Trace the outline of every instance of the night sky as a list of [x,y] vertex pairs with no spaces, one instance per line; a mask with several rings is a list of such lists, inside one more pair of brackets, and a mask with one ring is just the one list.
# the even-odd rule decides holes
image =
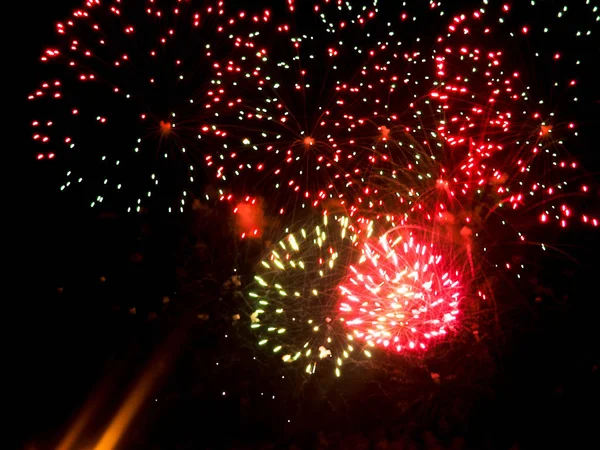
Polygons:
[[[258,347],[251,331],[246,290],[265,251],[264,241],[240,238],[229,203],[218,201],[215,190],[223,187],[203,163],[205,154],[221,155],[224,151],[200,145],[190,158],[198,171],[194,184],[182,187],[189,196],[185,213],[167,213],[167,208],[180,201],[182,170],[176,163],[164,163],[164,183],[141,213],[126,213],[129,191],[108,195],[99,206],[90,208],[94,185],[72,193],[60,191],[65,166],[82,167],[99,180],[106,176],[84,152],[75,157],[38,160],[40,146],[32,141],[30,124],[36,113],[27,98],[45,76],[37,59],[42,50],[56,42],[53,25],[81,3],[73,0],[54,3],[36,1],[19,5],[20,29],[15,88],[18,98],[18,177],[11,190],[18,194],[17,291],[8,301],[17,307],[9,318],[10,372],[16,376],[18,449],[55,449],[86,415],[90,416],[73,444],[61,448],[93,449],[125,400],[135,393],[140,379],[153,380],[117,444],[100,448],[324,448],[546,448],[552,444],[574,449],[597,441],[600,359],[597,335],[598,301],[598,229],[574,220],[566,229],[533,226],[526,212],[515,218],[514,227],[528,227],[535,242],[546,242],[559,251],[539,254],[524,245],[499,247],[495,251],[517,263],[526,260],[530,270],[514,285],[495,277],[496,306],[482,311],[481,339],[467,338],[443,343],[424,356],[403,358],[383,351],[370,362],[345,369],[342,378],[320,372],[307,378],[303,366],[293,370]],[[565,30],[547,38],[535,32],[554,20],[560,2],[540,1],[541,5],[512,21],[531,24],[531,46],[518,55],[507,42],[509,60],[530,76],[539,97],[560,94],[544,87],[564,77],[560,70],[526,58],[538,48],[559,48],[569,59],[599,60],[598,21],[583,46],[573,37],[574,23],[592,8],[571,6]],[[564,146],[586,169],[589,196],[576,198],[573,205],[598,218],[597,136],[600,97],[593,63],[578,73],[579,103],[549,99],[561,123],[577,122],[579,134],[574,147]],[[265,179],[247,171],[226,186],[239,198],[248,192],[267,199],[265,241],[282,239],[282,229],[303,220],[302,198],[275,190]],[[139,132],[128,124],[130,110],[113,111],[112,132],[89,139],[87,126],[76,129],[95,152],[106,146],[114,156]],[[445,16],[427,22],[439,31],[457,12],[470,11],[480,2],[447,2]],[[145,99],[150,108],[167,111],[181,92],[161,92]],[[240,126],[230,117],[222,121],[229,134],[259,140],[249,120]],[[155,160],[151,159],[125,175],[132,184],[142,183]],[[93,93],[81,103],[91,102],[103,111],[110,111],[112,100]],[[244,7],[256,12],[277,2],[258,2]],[[414,25],[405,41],[411,41],[417,33],[435,36]],[[382,14],[403,9],[382,0]],[[307,189],[319,189],[317,175],[306,180]],[[304,97],[303,110],[314,108],[315,97]],[[224,55],[216,42],[215,57],[234,58],[235,51]],[[300,11],[297,21],[312,20],[310,12]],[[286,53],[280,42],[273,42],[273,53]],[[189,144],[186,127],[177,146]],[[43,114],[61,114],[46,106]],[[125,82],[135,86],[134,72]],[[189,116],[203,124],[211,119]],[[201,75],[193,75],[192,82],[200,84]],[[275,213],[285,206],[286,216]]]

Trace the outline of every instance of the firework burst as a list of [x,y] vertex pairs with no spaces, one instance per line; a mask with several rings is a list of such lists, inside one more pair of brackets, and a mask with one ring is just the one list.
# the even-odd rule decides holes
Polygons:
[[[599,221],[588,213],[575,213],[579,200],[590,192],[589,177],[565,148],[565,141],[577,142],[579,132],[576,123],[556,120],[559,102],[534,101],[534,96],[542,90],[511,49],[527,47],[532,28],[511,20],[511,7],[504,5],[496,10],[492,7],[479,9],[468,15],[462,14],[452,18],[445,34],[437,38],[430,51],[399,54],[389,42],[354,83],[347,85],[342,99],[352,106],[345,115],[349,143],[361,149],[353,174],[355,183],[362,187],[350,210],[353,215],[369,215],[394,214],[405,223],[442,229],[466,243],[470,254],[474,240],[482,252],[502,241],[526,242],[525,232],[538,223],[554,222],[565,228],[576,219],[596,227]],[[563,69],[560,80],[552,80],[552,89],[562,88],[563,96],[577,103],[578,80]],[[564,57],[558,52],[544,51],[548,64],[559,65]]]
[[156,1],[152,0],[109,3],[91,0],[55,26],[58,38],[54,45],[45,49],[40,59],[47,77],[29,97],[35,109],[35,118],[32,122],[34,140],[38,145],[37,160],[54,160],[67,175],[61,190],[79,190],[95,207],[109,197],[129,211],[138,211],[158,200],[170,210],[178,210],[185,205],[190,187],[200,176],[196,167],[201,158],[198,151],[218,136],[211,119],[213,105],[219,101],[220,92],[209,84],[210,60],[226,49],[223,36],[223,2]]
[[286,363],[301,363],[307,373],[312,374],[321,366],[330,368],[339,376],[344,362],[363,352],[370,357],[370,352],[361,350],[360,345],[354,342],[354,337],[344,329],[343,318],[338,313],[336,307],[339,295],[336,289],[344,274],[346,265],[361,230],[350,224],[347,218],[337,219],[324,215],[322,223],[290,233],[273,248],[257,267],[254,282],[249,289],[248,296],[252,304],[251,326],[258,336],[259,346],[268,348]]
[[[344,2],[314,5],[311,11],[300,10],[290,1],[288,10],[277,14],[267,9],[255,15],[240,13],[236,19],[241,29],[230,36],[234,49],[227,58],[214,64],[216,83],[226,89],[219,108],[220,128],[227,130],[231,139],[206,157],[206,162],[226,191],[235,192],[237,196],[261,196],[268,200],[270,210],[277,214],[284,214],[310,207],[320,207],[333,200],[349,205],[359,187],[355,183],[360,180],[359,162],[366,152],[350,138],[354,111],[363,109],[357,94],[348,99],[343,96],[351,90],[353,79],[362,75],[373,57],[390,45],[379,40],[394,35],[394,31],[406,29],[401,16],[381,27],[376,25],[377,1],[355,8]],[[339,22],[327,20],[332,9],[336,10]],[[389,134],[384,127],[379,129],[385,141]]]
[[[68,172],[63,190],[82,185],[93,207],[114,193],[129,211],[139,211],[157,198],[171,210],[183,210],[201,160],[216,181],[219,199],[231,201],[237,235],[263,237],[273,216],[280,215],[278,224],[312,213],[325,221],[289,232],[262,261],[247,295],[252,304],[250,319],[261,344],[289,364],[301,363],[308,374],[327,366],[339,375],[343,362],[378,345],[399,352],[428,349],[428,343],[447,335],[467,308],[469,293],[480,292],[477,284],[492,270],[511,270],[520,279],[524,263],[515,270],[511,258],[523,256],[522,246],[540,223],[598,225],[598,219],[585,211],[577,200],[594,191],[573,155],[565,150],[577,146],[580,128],[567,111],[581,99],[579,72],[595,73],[593,65],[546,37],[562,31],[570,10],[530,3],[517,6],[527,12],[513,15],[511,5],[486,1],[476,10],[445,17],[440,2],[422,2],[426,11],[397,3],[324,1],[310,2],[281,1],[271,10],[225,12],[222,2],[207,4],[190,1],[133,1],[109,5],[91,0],[56,27],[60,43],[45,50],[41,59],[51,74],[30,96],[38,114],[32,124],[38,160],[58,162]],[[584,47],[598,18],[598,7],[581,1],[581,29],[574,32]],[[395,227],[373,238],[372,224],[384,218]],[[539,29],[529,23],[542,10],[551,20]]]
[[398,352],[425,350],[430,346],[430,342],[443,337],[454,327],[459,313],[459,305],[464,296],[460,272],[454,269],[455,261],[445,262],[446,255],[438,254],[433,244],[421,244],[406,229],[394,228],[377,239],[366,239],[360,243],[361,257],[357,264],[350,265],[348,280],[339,287],[342,297],[339,308],[345,320],[345,324],[356,338],[374,346],[378,346]]

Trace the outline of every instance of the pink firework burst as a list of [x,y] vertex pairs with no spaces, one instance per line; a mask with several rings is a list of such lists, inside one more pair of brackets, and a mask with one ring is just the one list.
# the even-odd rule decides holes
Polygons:
[[459,305],[463,295],[459,271],[452,269],[453,265],[431,244],[419,243],[413,235],[396,228],[378,238],[365,240],[361,246],[361,256],[358,263],[349,267],[349,274],[345,283],[339,287],[342,295],[339,308],[354,336],[372,346],[379,346],[398,352],[427,350],[431,341],[446,336],[459,317]]

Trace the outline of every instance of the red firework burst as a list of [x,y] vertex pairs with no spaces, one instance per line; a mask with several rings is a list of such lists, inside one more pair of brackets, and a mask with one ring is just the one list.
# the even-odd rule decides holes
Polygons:
[[339,287],[342,294],[339,309],[356,338],[366,341],[368,345],[388,348],[397,352],[426,350],[432,340],[446,336],[459,316],[459,304],[463,295],[459,270],[453,270],[444,257],[430,244],[419,243],[412,235],[396,228],[377,239],[366,239],[362,245],[361,257],[357,265],[351,265],[347,281]]
[[43,78],[28,97],[32,110],[31,130],[37,161],[55,160],[52,166],[67,173],[62,189],[89,198],[92,207],[98,207],[109,197],[108,207],[133,211],[164,205],[171,210],[182,210],[189,200],[189,193],[199,176],[196,166],[199,152],[216,136],[219,143],[224,136],[212,124],[212,110],[224,92],[210,83],[210,61],[222,52],[227,55],[223,1],[147,0],[105,2],[90,0],[84,2],[62,21],[56,24],[56,40],[41,53],[39,73]]

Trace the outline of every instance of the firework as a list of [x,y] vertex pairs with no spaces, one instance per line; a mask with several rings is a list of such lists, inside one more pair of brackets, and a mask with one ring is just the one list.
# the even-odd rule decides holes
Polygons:
[[117,210],[121,205],[129,211],[138,211],[158,200],[170,210],[180,210],[189,198],[190,187],[200,176],[197,166],[202,148],[220,135],[212,124],[211,107],[220,100],[221,90],[210,85],[210,60],[226,50],[226,39],[222,38],[224,14],[223,2],[153,1],[102,2],[89,0],[56,26],[57,42],[43,51],[41,58],[43,72],[47,77],[28,98],[34,103],[33,138],[38,145],[37,160],[51,161],[67,174],[62,190],[77,190],[96,207],[110,196]]
[[450,330],[455,328],[461,301],[464,295],[460,272],[455,269],[456,261],[445,261],[446,257],[437,252],[433,244],[421,244],[407,229],[395,228],[376,239],[366,239],[360,243],[361,257],[357,264],[350,265],[348,280],[339,287],[342,297],[339,308],[345,319],[344,323],[356,338],[374,346],[378,346],[398,352],[425,350],[430,346],[430,342],[447,335]]
[[[85,182],[98,187],[91,197],[95,206],[111,193],[127,192],[128,210],[139,210],[154,197],[178,198],[168,208],[184,208],[188,186],[198,178],[195,162],[202,157],[221,183],[222,199],[235,192],[234,206],[247,197],[264,199],[268,211],[279,213],[335,202],[355,210],[383,206],[397,214],[406,214],[414,204],[432,218],[437,214],[423,199],[434,205],[437,195],[426,195],[442,187],[462,206],[479,202],[473,192],[482,192],[484,209],[496,211],[499,205],[522,208],[525,197],[537,205],[548,205],[547,199],[558,192],[563,199],[565,174],[548,175],[548,168],[571,170],[577,163],[557,150],[567,134],[577,135],[576,123],[556,121],[557,102],[532,101],[547,94],[535,79],[526,79],[532,64],[551,65],[553,93],[566,92],[570,103],[579,101],[574,91],[580,82],[564,68],[566,61],[582,67],[587,63],[557,50],[545,48],[530,55],[517,52],[538,42],[560,26],[573,9],[542,10],[553,26],[538,30],[525,22],[541,9],[533,4],[521,9],[518,23],[510,5],[490,5],[446,19],[440,1],[408,6],[370,0],[362,2],[277,2],[271,10],[225,12],[223,3],[207,4],[188,1],[157,2],[149,0],[109,6],[91,0],[58,25],[59,42],[41,56],[51,74],[30,97],[37,106],[32,138],[42,146],[37,159],[59,159],[67,174],[63,190]],[[535,211],[540,221],[549,222],[554,216],[564,228],[575,215],[586,223],[597,224],[597,219],[563,204]],[[578,7],[585,18],[575,36],[585,45],[599,10],[587,1]],[[439,32],[418,36],[425,22]],[[590,187],[580,182],[576,192],[586,192]]]
[[[429,53],[414,52],[402,54],[389,50],[382,50],[354,83],[348,85],[342,98],[348,105],[353,97],[361,98],[360,106],[345,113],[346,125],[350,130],[349,142],[362,150],[356,159],[355,182],[361,186],[360,194],[350,209],[353,215],[395,214],[405,223],[436,229],[464,244],[470,257],[475,244],[481,261],[487,260],[482,254],[500,243],[526,243],[525,231],[533,231],[535,224],[553,222],[564,228],[575,219],[597,227],[598,220],[588,213],[575,212],[580,199],[590,191],[589,177],[565,148],[565,142],[576,143],[579,136],[577,123],[558,121],[555,112],[560,104],[535,99],[541,90],[512,49],[526,48],[532,33],[531,27],[511,21],[511,7],[504,5],[497,11],[486,7],[467,15],[462,14],[452,18],[445,34],[438,37]],[[552,80],[553,90],[560,87],[571,104],[578,101],[576,90],[579,84],[573,73],[563,69],[560,77]],[[535,56],[546,58],[545,63],[559,65],[564,58],[559,51],[546,51]]]
[[[330,200],[345,202],[346,209],[355,219],[387,217],[399,227],[377,239],[355,243],[361,254],[359,263],[348,262],[350,275],[339,288],[341,322],[356,340],[400,351],[427,349],[430,341],[443,336],[458,325],[462,300],[472,291],[481,299],[489,298],[480,289],[493,270],[511,270],[518,279],[525,270],[523,248],[514,247],[522,262],[512,271],[514,256],[505,252],[490,259],[490,249],[527,242],[525,233],[540,221],[546,224],[553,209],[561,227],[566,227],[574,209],[564,200],[588,192],[576,161],[565,150],[563,140],[578,138],[576,123],[557,121],[554,112],[558,106],[534,100],[539,91],[530,87],[533,81],[517,59],[507,57],[516,40],[529,38],[530,28],[511,22],[509,6],[501,6],[497,12],[482,8],[469,15],[455,15],[427,53],[418,51],[399,53],[391,37],[377,47],[357,77],[336,86],[335,107],[330,110],[335,127],[330,136],[340,158],[330,165],[332,178],[342,181],[328,192],[308,185],[303,198],[319,197],[327,210]],[[570,97],[578,83],[568,76],[559,82]],[[583,223],[597,225],[597,220],[589,215],[579,216]],[[559,53],[546,54],[550,61],[560,61]],[[414,228],[426,231],[420,234],[406,231]],[[288,162],[292,168],[297,159],[291,158]],[[265,154],[258,145],[256,154]]]
[[[32,137],[41,147],[38,160],[57,160],[67,171],[66,190],[85,183],[94,187],[92,207],[122,190],[126,209],[137,212],[159,197],[171,210],[184,208],[201,159],[217,182],[218,197],[231,203],[238,235],[261,237],[276,213],[292,220],[313,208],[351,216],[355,225],[386,217],[397,226],[426,230],[425,237],[394,231],[377,240],[357,241],[359,229],[326,213],[327,222],[289,234],[261,264],[250,294],[254,307],[251,318],[263,345],[289,363],[302,360],[308,373],[329,362],[336,371],[355,347],[356,336],[368,344],[420,349],[432,337],[446,333],[464,292],[474,291],[473,282],[490,267],[510,267],[510,251],[493,260],[486,253],[502,244],[528,242],[524,233],[539,223],[556,223],[565,228],[576,219],[596,227],[599,221],[591,214],[579,212],[572,200],[593,191],[576,161],[564,148],[578,145],[578,123],[558,118],[568,116],[564,104],[577,105],[580,80],[565,64],[584,67],[587,62],[547,44],[545,37],[569,16],[568,9],[546,10],[553,26],[537,28],[525,22],[539,11],[539,5],[521,6],[528,14],[512,15],[511,5],[496,4],[448,17],[437,2],[425,3],[425,10],[375,2],[280,2],[272,10],[236,11],[226,15],[221,1],[213,5],[171,0],[165,8],[150,0],[108,6],[91,0],[56,27],[61,42],[45,51],[41,59],[52,73],[29,98],[38,108]],[[575,37],[589,43],[592,21],[598,21],[598,7],[582,1],[583,27]],[[377,331],[372,325],[402,304],[405,322]],[[422,303],[409,305],[406,298],[389,301],[388,296],[399,290]],[[532,67],[548,68],[545,80],[535,78]],[[344,309],[338,309],[340,295],[346,297]],[[439,30],[419,38],[425,28]],[[359,264],[349,256],[359,254]]]
[[347,218],[336,218],[324,215],[321,223],[290,233],[273,248],[257,267],[254,281],[247,294],[252,304],[251,327],[256,332],[259,346],[268,349],[289,364],[300,363],[308,374],[312,374],[321,367],[330,368],[339,376],[343,362],[363,352],[370,357],[368,350],[364,351],[354,341],[354,337],[346,331],[336,307],[339,295],[336,287],[343,277],[348,260],[361,229],[350,224]]
[[[226,59],[215,63],[215,81],[226,90],[219,105],[220,128],[230,136],[225,145],[217,147],[206,158],[206,163],[225,191],[224,199],[233,192],[239,197],[263,197],[274,214],[291,214],[304,208],[319,207],[332,200],[347,205],[351,203],[360,177],[359,161],[363,158],[364,150],[351,140],[351,112],[361,108],[357,95],[347,100],[342,96],[349,91],[352,80],[363,72],[374,56],[393,44],[379,41],[382,37],[390,40],[395,32],[412,29],[404,22],[407,14],[400,14],[382,27],[377,22],[378,2],[367,2],[363,5],[340,2],[320,2],[305,10],[310,3],[303,2],[304,9],[298,10],[299,5],[289,2],[285,12],[266,10],[256,14],[240,13],[236,20],[240,28],[230,35],[234,49]],[[429,7],[424,14],[431,14],[435,8]],[[336,19],[329,20],[334,10]]]

